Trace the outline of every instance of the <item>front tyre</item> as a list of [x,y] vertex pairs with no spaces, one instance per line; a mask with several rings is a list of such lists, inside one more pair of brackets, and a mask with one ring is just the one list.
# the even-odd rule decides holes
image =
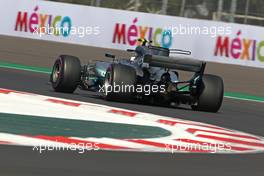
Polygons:
[[204,76],[203,74],[202,82],[200,86],[200,93],[198,97],[197,105],[193,105],[192,108],[192,109],[200,111],[215,112],[217,112],[220,108],[222,104],[224,91],[224,85],[223,81],[221,77],[215,75],[205,74]]
[[81,72],[81,66],[80,61],[77,57],[66,55],[60,55],[54,64],[50,78],[51,83],[53,88],[56,92],[73,93],[77,87],[80,82]]

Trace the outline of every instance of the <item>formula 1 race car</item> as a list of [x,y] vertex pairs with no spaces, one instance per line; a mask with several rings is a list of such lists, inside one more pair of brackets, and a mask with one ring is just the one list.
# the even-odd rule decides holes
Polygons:
[[[100,92],[104,99],[114,101],[131,101],[148,102],[163,105],[173,105],[185,104],[190,105],[193,110],[213,112],[217,112],[221,106],[223,98],[224,87],[222,78],[218,76],[209,74],[204,74],[206,63],[198,60],[185,57],[182,55],[191,55],[190,51],[175,49],[169,49],[151,45],[151,41],[140,39],[141,45],[137,46],[135,50],[127,49],[135,55],[129,59],[117,59],[115,55],[109,54],[105,54],[106,57],[111,58],[111,61],[99,61],[81,66],[80,61],[77,57],[66,55],[60,55],[55,62],[53,68],[50,79],[53,89],[58,92],[73,93],[77,87],[86,90],[96,91]],[[179,80],[179,70],[194,72],[193,76],[188,81],[183,81]],[[170,52],[174,54],[174,57],[170,56]]]

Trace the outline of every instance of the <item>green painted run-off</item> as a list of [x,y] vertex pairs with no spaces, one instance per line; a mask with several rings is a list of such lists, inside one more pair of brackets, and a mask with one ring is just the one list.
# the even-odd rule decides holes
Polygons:
[[34,116],[14,114],[0,113],[0,132],[5,133],[9,133],[13,134],[35,136],[40,135],[53,136],[76,137],[85,138],[90,137],[94,137],[99,138],[104,137],[120,139],[129,139],[152,138],[156,138],[163,137],[171,135],[171,132],[159,127],[138,125],[123,124],[117,123],[112,123],[91,121],[71,119],[54,118],[48,117]]
[[0,67],[3,68],[7,68],[21,70],[29,71],[34,72],[44,73],[49,74],[51,73],[51,69],[46,67],[41,67],[29,66],[18,64],[11,63],[5,62],[0,61]]

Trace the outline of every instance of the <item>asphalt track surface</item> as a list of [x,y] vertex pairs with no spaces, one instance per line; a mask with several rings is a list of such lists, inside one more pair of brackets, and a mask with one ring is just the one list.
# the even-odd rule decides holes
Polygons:
[[[0,146],[0,175],[84,175],[147,175],[229,175],[236,176],[247,175],[256,175],[263,176],[264,172],[264,153],[239,155],[227,154],[175,154],[116,152],[105,151],[89,152],[82,154],[74,152],[48,152],[43,154],[33,151],[31,147],[4,146]],[[171,108],[146,105],[124,103],[108,102],[101,99],[94,93],[77,90],[74,94],[63,94],[54,92],[48,82],[49,76],[46,74],[0,68],[0,87],[22,91],[31,92],[51,96],[102,104],[134,110],[190,120],[203,122],[254,134],[264,136],[264,112],[263,103],[254,103],[254,102],[224,99],[223,105],[219,113],[194,112],[187,108]],[[20,56],[22,64],[28,64],[28,58],[34,62],[40,62],[31,59],[36,58],[36,54],[41,55],[45,52],[53,52],[44,47],[42,53],[32,50],[30,56],[26,53]],[[0,51],[0,57],[8,56],[11,61],[18,58]],[[246,91],[254,91],[263,92],[261,88],[253,87],[252,90],[247,89],[242,86]],[[233,87],[229,83],[228,87]],[[243,81],[237,80],[238,83]]]
[[[82,63],[85,64],[92,60],[100,60],[104,59],[104,52],[115,54],[119,57],[117,58],[130,56],[127,52],[123,51],[83,46],[79,45],[75,45],[37,40],[28,39],[2,36],[0,34],[0,61],[4,61],[33,66],[51,67],[54,63],[54,59],[58,57],[58,55],[62,54],[66,54],[73,55],[79,57]],[[225,85],[225,90],[229,92],[236,92],[259,96],[264,96],[264,89],[263,91],[264,83],[264,69],[259,69],[251,67],[244,67],[235,65],[231,65],[215,63],[209,63],[208,61],[205,72],[218,75],[224,79]],[[190,74],[181,74],[181,79],[185,79]]]

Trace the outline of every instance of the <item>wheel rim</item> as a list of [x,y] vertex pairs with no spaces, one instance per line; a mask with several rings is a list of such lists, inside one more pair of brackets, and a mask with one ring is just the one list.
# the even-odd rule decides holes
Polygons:
[[104,95],[106,98],[107,95],[107,91],[109,94],[109,86],[111,86],[112,80],[111,68],[110,66],[107,70],[106,75],[105,73],[104,88]]
[[55,83],[57,83],[59,80],[61,76],[61,69],[62,71],[61,66],[61,62],[59,61],[55,63],[52,75],[52,81]]
[[111,84],[110,85],[111,79],[111,74],[108,72],[107,72],[105,77],[104,86],[105,87],[104,94],[107,96],[106,92],[108,91],[109,87]]

